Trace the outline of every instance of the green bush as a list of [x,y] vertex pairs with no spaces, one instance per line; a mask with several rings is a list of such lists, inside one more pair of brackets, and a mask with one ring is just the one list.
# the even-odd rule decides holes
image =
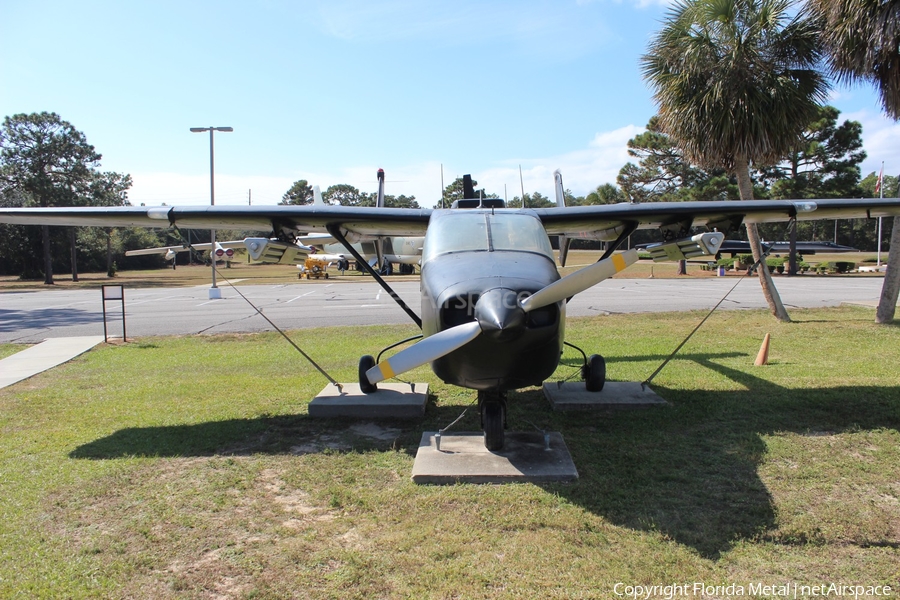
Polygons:
[[838,261],[834,263],[837,273],[848,273],[856,269],[856,263],[848,261]]

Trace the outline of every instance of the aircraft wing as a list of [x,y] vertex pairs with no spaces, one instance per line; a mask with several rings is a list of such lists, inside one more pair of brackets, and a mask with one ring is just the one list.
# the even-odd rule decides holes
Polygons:
[[[196,251],[208,251],[212,247],[212,243],[195,243],[190,246],[182,245],[131,250],[125,252],[125,256],[134,256],[160,254],[166,254],[170,252],[184,252],[192,249]],[[238,251],[246,251],[247,249],[243,240],[236,240],[232,241],[225,241],[217,242],[220,247],[224,249],[232,249]]]
[[291,231],[327,233],[327,225],[337,224],[346,232],[363,236],[424,236],[431,211],[427,209],[409,209],[304,205],[306,206],[280,206],[125,207],[92,207],[0,209],[0,222],[14,224],[30,224],[76,226],[94,226],[167,228],[173,226],[189,229],[234,229],[272,232]]
[[734,228],[742,222],[762,223],[787,221],[791,216],[801,220],[864,218],[900,215],[900,199],[880,199],[769,200],[737,201],[625,203],[610,205],[575,206],[562,208],[534,209],[542,221],[548,234],[577,237],[614,238],[619,230],[633,224],[639,229],[705,226],[723,231],[730,225]]
[[[229,229],[325,233],[329,225],[338,226],[350,236],[421,236],[425,234],[432,209],[425,209],[325,206],[278,206],[127,207],[33,208],[0,208],[0,223],[81,226],[136,226],[166,228],[172,226],[197,229]],[[742,222],[772,222],[785,221],[794,216],[801,220],[878,217],[900,215],[900,199],[878,199],[774,200],[687,202],[666,202],[562,207],[545,209],[528,209],[540,218],[548,234],[613,240],[622,231],[634,226],[640,229],[663,228],[685,231],[694,226],[706,226],[724,231],[736,227]]]
[[[177,246],[160,247],[129,250],[125,252],[125,256],[135,256],[152,255],[184,252],[190,249],[190,247],[179,245]],[[206,245],[209,246],[208,242]]]

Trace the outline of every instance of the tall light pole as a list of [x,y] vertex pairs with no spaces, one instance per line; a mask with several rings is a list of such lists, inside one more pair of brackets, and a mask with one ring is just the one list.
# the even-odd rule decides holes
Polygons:
[[[209,131],[210,147],[210,196],[211,206],[215,206],[214,195],[214,131],[227,132],[233,132],[233,127],[211,127],[194,127],[190,128],[190,132],[199,133]],[[212,270],[212,285],[209,291],[209,299],[221,299],[221,292],[217,286],[216,275],[216,260],[215,250],[216,234],[215,229],[211,229],[211,244],[210,255]]]

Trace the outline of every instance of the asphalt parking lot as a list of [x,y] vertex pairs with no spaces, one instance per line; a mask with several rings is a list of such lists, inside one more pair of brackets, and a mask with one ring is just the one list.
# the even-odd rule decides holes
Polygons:
[[[282,329],[293,329],[329,326],[408,323],[410,319],[374,281],[339,283],[325,282],[240,286],[241,293]],[[182,288],[125,289],[125,325],[128,338],[161,335],[240,333],[265,331],[273,329],[235,289],[223,285],[221,300],[209,300],[208,286]],[[103,303],[100,290],[54,290],[0,292],[0,342],[34,343],[53,337],[103,335]],[[611,279],[573,298],[567,307],[567,315],[573,316],[710,309],[737,283],[735,278],[705,278],[701,279]],[[884,279],[877,277],[801,276],[792,278],[776,278],[776,284],[787,308],[837,306],[845,302],[876,305]],[[756,278],[745,278],[723,303],[721,308],[729,310],[763,308],[765,303]],[[394,284],[396,292],[417,312],[421,311],[418,281],[401,281]],[[107,302],[109,333],[120,337],[122,325],[121,302]]]

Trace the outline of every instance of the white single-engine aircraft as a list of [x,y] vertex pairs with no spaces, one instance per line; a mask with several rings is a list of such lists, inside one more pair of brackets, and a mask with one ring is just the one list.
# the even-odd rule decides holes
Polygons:
[[[493,451],[503,446],[508,391],[541,383],[557,369],[563,347],[566,300],[608,278],[637,260],[637,251],[614,252],[636,229],[658,229],[663,236],[657,252],[673,261],[697,254],[715,255],[726,234],[744,223],[823,219],[868,218],[900,215],[900,199],[863,199],[723,201],[600,205],[530,209],[506,209],[502,200],[474,199],[469,178],[464,197],[450,209],[366,208],[316,205],[300,206],[105,207],[0,209],[0,223],[76,226],[175,227],[182,228],[256,230],[286,240],[302,232],[328,233],[364,266],[368,265],[352,243],[401,236],[425,236],[421,267],[421,317],[402,301],[370,265],[370,272],[422,330],[423,339],[376,365],[371,355],[362,356],[359,367],[360,385],[364,392],[373,392],[379,382],[427,363],[447,383],[477,390],[486,446]],[[600,261],[561,278],[558,272],[547,235],[590,238],[610,242]],[[588,390],[599,391],[605,379],[604,358],[593,354],[582,369]],[[708,233],[695,234],[692,229],[706,227]]]

